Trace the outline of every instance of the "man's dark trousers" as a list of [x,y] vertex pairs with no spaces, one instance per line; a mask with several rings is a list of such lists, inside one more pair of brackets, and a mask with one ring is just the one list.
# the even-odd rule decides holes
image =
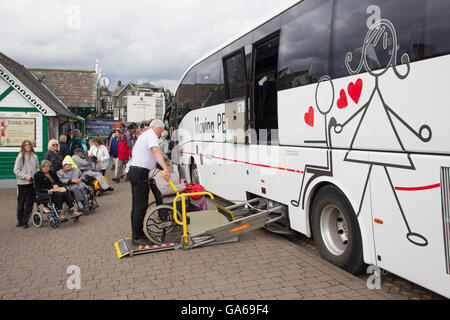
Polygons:
[[130,167],[128,174],[128,179],[131,183],[132,199],[131,219],[132,235],[133,240],[146,239],[145,234],[143,230],[143,221],[145,217],[148,207],[149,199],[149,189],[148,180],[149,170],[144,168],[136,167]]

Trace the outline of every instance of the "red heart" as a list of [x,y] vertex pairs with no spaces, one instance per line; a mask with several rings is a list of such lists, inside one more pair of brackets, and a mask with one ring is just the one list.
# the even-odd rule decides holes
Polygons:
[[347,94],[346,96],[345,90],[342,89],[340,92],[340,98],[337,103],[337,105],[339,109],[343,109],[347,107],[348,105]]
[[355,82],[357,83],[350,83],[348,87],[348,92],[352,100],[357,104],[358,104],[360,98],[362,93],[363,85],[363,81],[360,79],[359,79]]
[[305,123],[310,126],[313,127],[314,127],[314,110],[312,106],[309,109],[308,113],[305,114]]

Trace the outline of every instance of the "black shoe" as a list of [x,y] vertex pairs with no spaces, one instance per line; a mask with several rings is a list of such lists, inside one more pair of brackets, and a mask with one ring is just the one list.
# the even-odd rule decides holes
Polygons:
[[120,179],[113,178],[112,181],[117,182],[115,183],[120,183]]
[[23,225],[23,223],[22,222],[18,222],[16,225],[16,227],[22,227]]
[[145,246],[153,244],[148,240],[146,239],[132,239],[132,245],[137,247],[141,246]]
[[29,227],[28,223],[24,223],[23,226],[24,229],[30,228]]
[[109,188],[104,191],[107,191],[112,192],[115,190],[111,187],[109,187]]

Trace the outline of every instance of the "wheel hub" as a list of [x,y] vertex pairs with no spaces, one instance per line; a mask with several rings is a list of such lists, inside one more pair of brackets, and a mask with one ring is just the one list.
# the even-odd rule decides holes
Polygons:
[[337,256],[342,255],[346,251],[348,243],[348,228],[346,220],[344,216],[340,210],[336,206],[332,205],[327,205],[322,211],[320,222],[321,232],[322,238],[328,250],[333,254]]

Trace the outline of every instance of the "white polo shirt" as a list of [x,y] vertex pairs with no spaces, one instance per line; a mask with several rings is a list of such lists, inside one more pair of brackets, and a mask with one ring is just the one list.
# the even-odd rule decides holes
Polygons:
[[150,129],[140,135],[133,148],[132,155],[131,166],[139,167],[151,170],[156,167],[157,162],[152,150],[153,147],[159,147],[159,139],[153,130]]

